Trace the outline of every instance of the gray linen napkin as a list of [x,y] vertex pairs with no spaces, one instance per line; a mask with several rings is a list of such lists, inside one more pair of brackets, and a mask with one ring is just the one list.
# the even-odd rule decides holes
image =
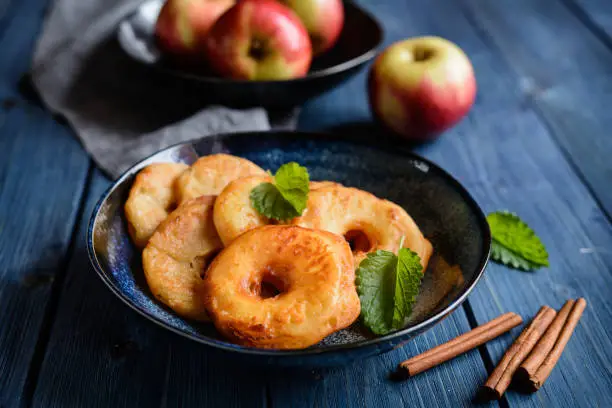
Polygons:
[[86,150],[101,169],[114,179],[134,163],[167,146],[215,133],[252,130],[267,130],[271,128],[291,128],[295,126],[297,113],[290,113],[271,124],[267,112],[261,108],[237,110],[219,106],[203,106],[201,95],[205,90],[195,88],[186,81],[180,81],[160,74],[131,60],[119,47],[115,34],[120,21],[139,7],[143,0],[56,0],[48,14],[34,54],[31,73],[32,80],[43,101],[51,111],[64,116],[73,128]]

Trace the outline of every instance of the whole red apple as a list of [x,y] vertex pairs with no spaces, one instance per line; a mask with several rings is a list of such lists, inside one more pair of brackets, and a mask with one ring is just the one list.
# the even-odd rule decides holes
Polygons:
[[398,42],[385,49],[376,59],[369,75],[368,88],[370,107],[374,116],[394,132],[409,139],[421,141],[435,138],[438,134],[455,124],[469,111],[475,99],[476,83],[473,68],[467,56],[458,46],[447,40],[437,37],[419,37]]
[[289,79],[304,76],[308,71],[312,58],[312,49],[308,34],[304,26],[292,10],[274,0],[242,0],[223,15],[215,24],[209,33],[206,44],[208,62],[219,74],[236,79],[261,80],[276,80]]
[[342,30],[344,22],[344,9],[342,0],[278,0],[285,4],[291,8],[298,16],[304,24],[310,36],[313,48],[314,56],[319,55],[330,49],[336,42]]
[[158,17],[155,29],[156,40],[160,49],[166,53],[191,59],[204,59],[204,39],[215,22],[225,11],[235,4],[235,0],[168,0],[163,6]]

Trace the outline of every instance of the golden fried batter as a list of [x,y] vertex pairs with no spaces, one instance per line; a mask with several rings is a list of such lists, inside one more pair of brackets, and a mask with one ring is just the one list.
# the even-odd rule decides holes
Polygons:
[[424,237],[416,224],[403,208],[389,201],[381,199],[367,192],[358,189],[339,186],[329,186],[312,191],[309,195],[307,207],[303,215],[292,220],[292,224],[309,228],[326,230],[345,237],[352,247],[356,265],[370,252],[381,249],[397,253],[402,235],[405,237],[404,247],[409,248],[418,254],[425,269],[432,252],[431,243]]
[[[251,190],[261,183],[268,182],[272,182],[273,178],[269,176],[254,176],[252,177],[247,177],[232,181],[219,195],[215,203],[214,212],[214,222],[220,237],[224,245],[228,245],[237,237],[241,234],[251,229],[277,222],[269,219],[256,211],[252,206],[250,200],[250,194]],[[328,181],[310,182],[310,190],[333,186],[340,186],[340,184]]]
[[225,154],[215,154],[199,158],[187,171],[180,176],[176,183],[176,193],[179,204],[193,198],[205,195],[217,195],[232,181],[244,177],[258,175],[262,176],[267,174],[263,169],[248,160],[241,158]]
[[221,240],[225,246],[229,245],[236,237],[249,230],[257,227],[270,224],[270,220],[266,217],[262,215],[253,208],[250,201],[250,193],[253,188],[264,182],[271,182],[273,177],[267,176],[255,176],[251,177],[247,177],[232,181],[218,196],[214,206],[213,219]]
[[202,196],[187,202],[171,213],[165,221],[161,223],[145,248],[142,257],[145,276],[152,293],[157,298],[181,316],[192,319],[204,321],[208,319],[202,299],[197,295],[197,287],[202,284],[202,276],[215,255],[222,247],[212,220],[212,212],[215,198],[211,196]]
[[207,271],[202,288],[206,307],[217,329],[228,338],[239,344],[260,348],[289,349],[305,348],[317,343],[326,336],[349,325],[356,320],[360,312],[360,303],[354,284],[355,279],[353,258],[349,246],[342,237],[323,231],[318,231],[292,226],[265,226],[250,230],[237,238],[217,256]]
[[176,206],[176,202],[173,185],[179,175],[187,169],[187,165],[180,163],[156,163],[146,167],[137,174],[124,207],[129,232],[136,246],[143,248],[157,227],[168,215],[172,208]]

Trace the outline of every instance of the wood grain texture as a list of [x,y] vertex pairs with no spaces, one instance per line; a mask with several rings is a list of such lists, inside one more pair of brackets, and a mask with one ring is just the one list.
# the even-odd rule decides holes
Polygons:
[[[395,370],[400,362],[425,351],[470,330],[463,310],[461,308],[437,326],[398,349],[380,356],[360,361],[346,367],[328,370],[318,370],[302,375],[295,374],[279,376],[270,380],[271,407],[450,407],[472,407],[479,385],[486,381],[487,374],[478,351],[474,350],[407,380],[398,382],[389,378],[390,373]],[[508,333],[502,337],[511,337]],[[503,341],[501,338],[493,342]]]
[[[549,0],[465,0],[466,10],[451,0],[421,2],[361,0],[385,25],[388,42],[411,35],[436,33],[454,41],[464,48],[475,65],[480,89],[476,106],[467,119],[437,142],[415,149],[445,167],[463,182],[486,210],[507,208],[520,214],[542,237],[551,252],[552,267],[529,275],[492,264],[469,301],[469,309],[479,324],[509,310],[528,318],[544,303],[557,308],[569,297],[586,296],[589,306],[563,356],[542,390],[528,397],[510,392],[502,403],[512,406],[612,406],[612,343],[608,329],[612,324],[609,294],[612,287],[612,227],[553,139],[553,135],[587,180],[603,206],[611,211],[604,182],[610,179],[608,156],[612,147],[608,135],[611,59],[607,47],[566,7]],[[53,324],[33,401],[34,406],[266,406],[268,401],[274,406],[466,406],[488,375],[476,350],[401,384],[388,381],[385,376],[400,361],[469,329],[465,311],[461,310],[424,335],[396,351],[340,369],[310,373],[253,373],[209,355],[203,347],[158,328],[123,305],[105,288],[89,266],[83,245],[86,221],[93,205],[109,182],[95,172],[58,307],[57,320]],[[66,129],[52,121],[49,115],[20,100],[5,102],[0,119],[0,306],[0,407],[19,405],[53,278],[63,263],[89,161]],[[14,95],[17,80],[28,64],[29,52],[42,14],[43,0],[0,3],[0,41],[5,59],[0,60],[0,95]],[[363,74],[306,106],[301,119],[301,128],[371,132],[376,138],[381,132],[370,124]],[[494,341],[486,347],[486,358],[496,363],[519,330]]]
[[90,266],[85,247],[87,223],[96,202],[110,183],[96,170],[76,239],[75,250],[68,269],[58,308],[32,404],[36,407],[175,407],[194,406],[209,407],[265,406],[265,377],[254,377],[239,367],[225,364],[210,356],[206,347],[180,337],[155,325],[128,308],[107,289]]
[[[543,389],[535,395],[525,396],[511,392],[503,403],[524,406],[609,406],[611,402],[611,341],[608,328],[612,323],[612,311],[607,300],[612,287],[611,260],[612,230],[606,217],[566,160],[547,127],[532,108],[533,95],[525,84],[534,82],[533,77],[549,85],[569,76],[603,74],[604,68],[598,60],[608,61],[608,50],[591,37],[599,54],[594,56],[579,40],[567,39],[569,51],[578,54],[569,61],[560,52],[566,45],[558,40],[564,25],[557,21],[557,37],[551,32],[540,38],[541,21],[555,21],[556,14],[537,0],[529,4],[542,6],[539,10],[524,11],[515,19],[516,30],[505,39],[508,47],[501,56],[498,47],[490,43],[489,30],[483,31],[484,10],[495,10],[496,19],[487,23],[491,30],[504,30],[527,1],[473,1],[467,11],[455,2],[435,1],[375,4],[363,1],[387,26],[390,41],[409,35],[434,33],[453,40],[466,50],[475,67],[479,86],[477,102],[469,117],[434,144],[418,147],[417,151],[434,160],[453,173],[467,187],[486,210],[511,209],[528,221],[543,238],[551,254],[552,268],[531,274],[514,271],[493,264],[469,300],[477,322],[482,323],[510,309],[529,319],[544,302],[557,308],[569,297],[586,296],[590,305],[557,367]],[[363,131],[379,137],[377,128],[366,125],[370,120],[362,88],[365,77],[360,78],[308,105],[301,122],[311,128],[324,127],[338,128],[337,123],[345,123],[340,128],[350,132]],[[496,363],[513,340],[509,337],[487,346],[488,358]],[[598,114],[599,100],[583,98],[583,110],[595,110],[592,119]],[[612,146],[605,134],[601,133],[589,140],[602,146],[604,152]],[[514,65],[519,57],[529,69],[531,77],[519,76]],[[543,66],[542,54],[558,57],[556,69]],[[567,103],[579,90],[567,90],[562,100]],[[556,10],[559,15],[572,19],[568,11]],[[584,35],[590,35],[587,29],[580,28]],[[558,125],[562,131],[567,128],[562,123]],[[605,120],[606,114],[602,113],[598,118]]]
[[601,30],[612,42],[612,3],[606,0],[561,0],[576,14],[583,15],[585,19],[591,20],[585,24],[589,25],[594,24],[597,30]]
[[33,400],[33,406],[53,407],[106,406],[155,406],[162,400],[168,349],[167,344],[158,345],[154,339],[164,335],[153,325],[147,324],[116,299],[97,276],[89,264],[85,246],[87,221],[98,198],[109,184],[96,170],[94,179],[90,187],[87,202],[76,240],[75,250],[68,269],[58,308],[57,318],[54,323]]
[[[537,115],[522,104],[525,98],[517,98],[515,107],[504,111],[493,105],[479,105],[466,122],[455,130],[456,137],[444,138],[432,157],[463,180],[487,210],[506,208],[517,212],[541,235],[551,254],[552,268],[531,274],[516,272],[497,265],[489,267],[487,279],[469,299],[479,323],[496,315],[500,309],[510,308],[524,316],[534,315],[541,303],[559,308],[568,297],[587,296],[590,306],[558,366],[544,388],[534,396],[524,396],[514,393],[506,394],[509,404],[540,406],[609,406],[612,398],[609,392],[612,355],[610,351],[611,340],[607,328],[612,322],[612,315],[608,300],[612,282],[610,271],[611,252],[607,250],[612,242],[612,230],[608,221],[581,181],[574,173]],[[554,21],[555,13],[549,9],[523,11],[523,32],[538,26],[538,21]],[[510,70],[502,66],[486,67],[476,67],[480,78],[484,76],[513,78]],[[526,2],[504,3],[504,17],[490,26],[503,26]],[[487,348],[494,362],[498,361],[505,349],[497,344],[491,344]],[[505,2],[478,2],[474,9],[482,10]],[[577,72],[581,70],[563,59],[564,73]],[[583,99],[584,109],[594,108],[600,101]],[[525,45],[539,41],[533,32],[529,37],[523,33]],[[488,94],[492,89],[480,88],[481,94]],[[584,60],[576,59],[576,65],[585,64]],[[600,134],[598,140],[601,145],[604,135]],[[550,44],[556,44],[551,33]],[[556,27],[566,27],[557,21]],[[575,94],[567,94],[565,98],[572,98]],[[548,70],[554,77],[555,69]],[[533,69],[539,65],[532,61]],[[514,42],[513,52],[518,48]]]
[[[441,153],[433,156],[438,161],[446,159],[446,168],[460,176],[486,210],[509,209],[516,212],[534,228],[546,244],[550,254],[552,268],[530,273],[514,271],[498,265],[490,265],[486,278],[469,300],[478,322],[488,321],[502,310],[510,309],[526,317],[532,316],[543,303],[558,309],[567,298],[586,297],[590,305],[557,367],[543,388],[534,396],[523,397],[515,393],[505,395],[511,405],[517,403],[533,406],[590,406],[595,403],[607,407],[612,401],[608,390],[612,384],[610,369],[612,340],[607,329],[612,322],[612,312],[609,306],[609,294],[612,287],[612,276],[609,265],[611,253],[607,250],[612,244],[612,230],[605,217],[580,181],[573,173],[545,129],[532,112],[513,112],[512,123],[504,126],[504,118],[500,116],[474,120],[470,128],[461,133],[459,138],[448,138],[444,140],[457,159],[451,160]],[[498,362],[508,344],[499,343],[486,346],[493,361]],[[474,183],[469,179],[477,177],[480,169],[484,169],[488,181]],[[529,140],[517,137],[529,133]]]
[[[612,191],[609,187],[612,171],[612,162],[608,159],[612,154],[612,143],[608,143],[610,119],[608,107],[612,102],[611,86],[612,78],[612,41],[602,41],[576,12],[576,8],[568,7],[560,1],[536,0],[510,0],[492,1],[462,0],[467,7],[472,20],[501,52],[505,60],[520,77],[520,86],[527,97],[531,100],[553,130],[555,138],[590,186],[608,215],[612,215]],[[591,0],[589,8],[593,16],[610,17],[611,2]]]
[[33,360],[41,331],[45,332],[47,309],[53,307],[54,280],[61,277],[90,161],[66,128],[56,123],[49,114],[17,93],[17,82],[29,65],[31,51],[41,20],[42,11],[45,1],[0,1],[0,47],[2,51],[0,62],[0,320],[0,407],[13,407],[22,404],[28,385],[28,371],[38,363]]
[[2,49],[2,57],[0,61],[0,92],[15,95],[20,81],[28,71],[35,43],[42,25],[47,0],[0,0],[0,49]]
[[0,112],[0,306],[2,316],[0,330],[0,405],[11,406],[20,400],[28,371],[51,293],[54,279],[61,274],[87,172],[89,161],[78,144],[66,130],[38,108],[26,105],[21,100],[16,107]]

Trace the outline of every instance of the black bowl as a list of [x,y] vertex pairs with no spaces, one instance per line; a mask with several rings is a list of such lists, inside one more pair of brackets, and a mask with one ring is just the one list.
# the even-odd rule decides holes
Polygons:
[[383,34],[380,26],[372,16],[354,4],[345,3],[345,25],[338,41],[334,48],[314,60],[307,77],[290,80],[274,81],[248,81],[227,79],[215,75],[205,68],[201,68],[197,71],[191,71],[178,67],[162,55],[155,45],[154,28],[162,1],[152,0],[142,4],[136,12],[129,16],[119,25],[118,38],[120,45],[127,54],[137,61],[189,81],[202,88],[203,101],[234,107],[245,107],[262,106],[270,108],[286,108],[299,105],[311,98],[329,90],[353,75],[376,55],[377,48],[382,41]]
[[[226,352],[225,357],[237,357],[243,362],[309,367],[337,365],[388,351],[435,325],[462,303],[481,277],[488,259],[490,244],[489,228],[482,211],[464,188],[453,178],[434,164],[411,153],[397,142],[388,145],[380,142],[358,141],[312,133],[288,132],[263,132],[218,135],[168,148],[154,155],[130,169],[104,194],[93,212],[88,232],[88,248],[91,261],[99,276],[118,297],[135,310],[159,325],[196,341]],[[247,158],[264,168],[274,171],[285,162],[296,161],[308,167],[312,180],[331,180],[366,190],[400,204],[408,211],[434,246],[435,256],[425,274],[421,290],[409,324],[406,328],[381,337],[374,337],[358,323],[329,337],[309,349],[290,351],[262,350],[239,346],[225,341],[210,324],[202,324],[182,319],[161,304],[152,296],[144,279],[139,253],[133,246],[128,235],[123,214],[123,207],[134,176],[142,167],[155,162],[179,162],[192,163],[200,156],[224,152]],[[441,259],[462,269],[460,275],[456,269],[445,267]]]

